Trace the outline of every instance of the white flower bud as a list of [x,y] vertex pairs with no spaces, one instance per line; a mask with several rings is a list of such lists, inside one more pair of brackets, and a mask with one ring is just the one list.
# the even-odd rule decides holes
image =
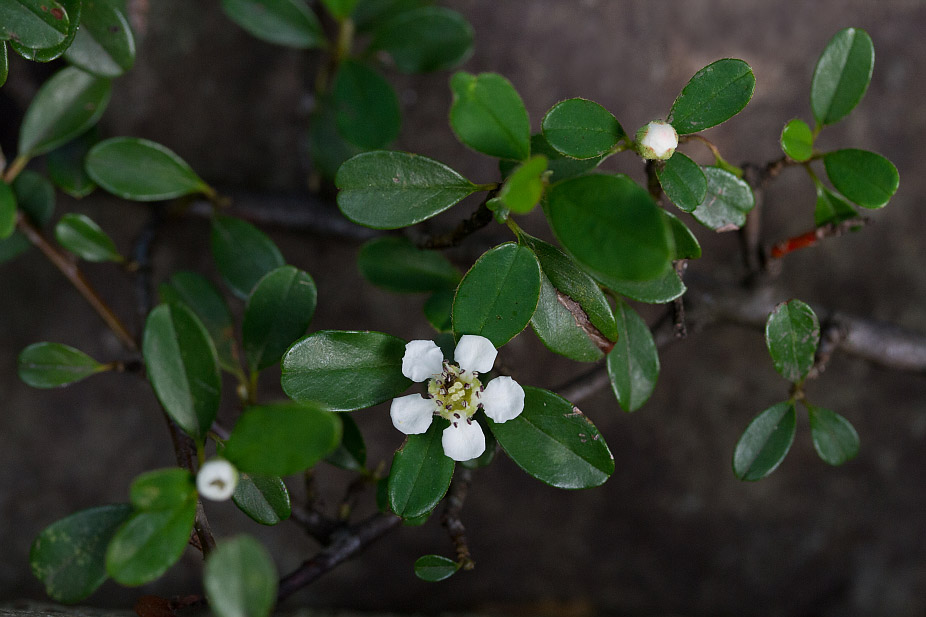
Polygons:
[[671,157],[678,145],[678,134],[672,125],[662,120],[654,120],[643,127],[636,133],[636,140],[638,152],[646,160],[665,160]]
[[232,497],[238,482],[239,476],[237,469],[225,459],[215,458],[204,463],[197,474],[196,485],[200,496],[213,501],[224,501]]

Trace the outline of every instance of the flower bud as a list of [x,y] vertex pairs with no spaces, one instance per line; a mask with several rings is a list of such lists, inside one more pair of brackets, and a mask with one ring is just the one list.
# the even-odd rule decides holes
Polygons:
[[665,160],[671,157],[678,145],[678,134],[672,125],[662,120],[654,120],[638,130],[636,137],[637,151],[646,160]]
[[239,476],[237,469],[229,462],[220,458],[215,458],[204,463],[197,474],[196,485],[200,496],[213,501],[223,501],[232,497],[238,482]]

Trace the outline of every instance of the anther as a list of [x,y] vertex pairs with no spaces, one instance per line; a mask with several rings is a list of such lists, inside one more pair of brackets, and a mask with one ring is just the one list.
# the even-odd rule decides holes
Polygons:
[[455,413],[453,414],[455,418],[460,419],[460,415],[457,413]]

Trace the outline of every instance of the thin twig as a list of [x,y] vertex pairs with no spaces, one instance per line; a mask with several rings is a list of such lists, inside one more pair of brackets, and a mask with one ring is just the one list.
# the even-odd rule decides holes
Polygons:
[[299,507],[293,507],[291,513],[291,519],[301,527],[309,535],[318,542],[323,545],[329,544],[334,533],[343,524],[331,518],[316,510]]
[[809,231],[776,243],[772,247],[769,254],[770,259],[779,259],[798,250],[814,246],[825,238],[838,237],[869,224],[871,220],[866,217],[855,217],[844,221],[827,223]]
[[470,217],[462,221],[452,230],[448,232],[431,236],[418,243],[419,248],[430,249],[442,249],[455,247],[464,239],[486,226],[493,220],[493,214],[486,204],[489,199],[495,195],[493,190],[473,213]]
[[[687,337],[687,330],[685,309],[684,298],[684,294],[675,299],[672,304],[673,310],[674,334],[675,338],[682,339]],[[687,268],[687,260],[679,260],[674,263],[675,272],[682,279]]]
[[468,545],[466,537],[466,531],[461,519],[462,510],[472,479],[472,470],[461,467],[454,478],[446,500],[444,512],[441,519],[441,523],[446,529],[455,548],[458,563],[463,570],[472,570],[475,566]]

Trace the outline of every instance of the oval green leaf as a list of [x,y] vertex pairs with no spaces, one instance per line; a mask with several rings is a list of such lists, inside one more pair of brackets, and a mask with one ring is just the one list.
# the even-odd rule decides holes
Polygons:
[[67,29],[63,40],[54,45],[46,47],[36,47],[25,44],[15,38],[10,39],[10,45],[18,54],[27,59],[39,62],[49,62],[58,58],[67,51],[74,41],[78,33],[82,14],[82,0],[61,0],[57,2],[51,3],[42,2],[39,9],[44,9],[53,19],[57,16],[50,11],[56,6],[63,8],[65,13],[61,15],[61,20],[56,19],[55,26],[60,26],[60,20],[67,21]]
[[268,273],[256,285],[249,298],[245,311],[242,324],[243,346],[251,372],[257,372],[277,363],[283,354],[294,341],[304,336],[316,308],[317,292],[314,281],[309,274],[290,266],[283,266]]
[[797,119],[793,119],[784,126],[781,134],[780,141],[783,152],[789,157],[795,161],[804,162],[810,159],[813,155],[813,151],[814,137],[811,129],[803,120]]
[[603,357],[603,353],[578,324],[577,319],[563,303],[569,300],[567,295],[561,302],[559,293],[546,276],[542,274],[540,294],[538,304],[530,323],[535,333],[547,348],[554,352],[579,362],[594,362]]
[[69,31],[70,18],[64,5],[54,0],[7,0],[0,3],[0,40],[14,40],[26,48],[42,49],[54,47],[64,41]]
[[9,62],[8,53],[5,41],[0,41],[0,88],[4,85],[7,79],[9,70]]
[[899,175],[897,169],[888,159],[873,152],[856,149],[843,149],[826,153],[823,158],[827,175],[836,189],[852,202],[869,209],[876,209],[885,206],[897,190],[899,185]]
[[383,147],[397,138],[401,127],[401,113],[397,96],[388,81],[376,70],[358,61],[347,60],[340,65],[332,86],[332,101],[337,129],[340,135],[353,145],[365,149],[375,149]]
[[0,240],[6,239],[10,237],[16,229],[17,213],[17,205],[15,193],[10,185],[0,181]]
[[820,183],[816,182],[816,188],[817,198],[815,206],[814,217],[815,225],[819,227],[828,223],[836,223],[856,217],[858,214],[857,210],[850,204],[839,196],[829,190]]
[[530,132],[529,117],[520,96],[510,82],[500,75],[493,73],[483,73],[477,76],[464,72],[457,72],[451,79],[450,84],[454,97],[450,113],[451,128],[462,143],[479,152],[495,157],[506,159],[525,160],[530,154]]
[[64,215],[55,226],[55,236],[59,244],[82,259],[93,262],[102,262],[109,261],[120,262],[125,260],[117,249],[112,239],[90,218],[81,214],[70,213]]
[[[531,154],[542,154],[548,158],[548,169],[550,173],[549,182],[564,180],[581,174],[591,170],[598,166],[605,157],[604,155],[582,160],[566,157],[553,148],[540,132],[531,136]],[[515,167],[515,162],[508,160],[500,160],[500,167],[503,171],[503,176],[508,174],[505,166]]]
[[58,343],[40,342],[28,346],[20,354],[18,360],[18,371],[20,379],[30,386],[38,388],[54,388],[79,381],[91,375],[109,369],[86,354],[72,347]]
[[800,382],[807,374],[813,366],[820,335],[820,327],[816,315],[808,305],[798,300],[791,300],[777,306],[767,320],[765,330],[766,342],[776,370],[786,379],[794,383]]
[[220,542],[206,560],[203,575],[203,584],[209,607],[217,617],[268,617],[276,603],[278,576],[273,560],[261,543],[248,535],[241,535]]
[[858,435],[855,429],[847,419],[829,409],[807,405],[814,448],[822,460],[831,465],[838,466],[854,458],[858,453],[860,445]]
[[433,293],[425,302],[423,306],[423,312],[430,325],[439,333],[452,332],[452,307],[455,294],[455,289],[448,289]]
[[83,600],[93,593],[107,578],[104,559],[107,546],[115,532],[132,515],[132,508],[127,504],[116,504],[82,510],[56,522],[44,529],[33,542],[30,553],[30,565],[33,573],[45,586],[46,593],[56,602],[73,603]]
[[281,478],[277,476],[241,474],[232,498],[234,502],[246,515],[259,524],[271,526],[289,518],[291,514],[291,500],[287,489]]
[[110,97],[111,86],[109,81],[95,77],[75,67],[68,67],[58,72],[41,87],[26,112],[20,131],[18,147],[19,155],[29,157],[45,153],[76,137],[95,124],[104,111]]
[[362,246],[357,257],[357,262],[360,273],[371,284],[396,293],[408,293],[431,292],[454,289],[460,280],[460,272],[443,255],[435,251],[418,249],[409,239],[397,236],[384,236],[369,241]]
[[335,182],[340,191],[337,197],[338,206],[346,217],[359,224],[378,229],[392,229],[409,226],[432,217],[452,206],[479,189],[455,171],[440,162],[425,157],[402,152],[377,151],[358,154],[340,166]]
[[609,281],[608,287],[621,295],[637,301],[652,304],[661,304],[670,302],[682,296],[687,288],[673,267],[669,266],[659,277],[646,281]]
[[48,176],[56,186],[69,195],[77,199],[88,196],[97,186],[85,171],[85,159],[89,151],[99,140],[97,131],[91,130],[62,146],[48,153],[46,161]]
[[521,165],[517,166],[507,178],[498,193],[497,197],[490,201],[488,205],[491,209],[492,203],[496,199],[514,214],[525,214],[531,211],[540,200],[544,189],[543,175],[547,168],[547,158],[543,155],[535,155]]
[[150,471],[142,474],[135,478],[130,487],[130,501],[137,510],[147,511],[176,509],[181,507],[197,493],[194,478],[190,471],[175,467]]
[[691,213],[698,222],[715,231],[729,231],[738,229],[745,224],[747,214],[751,211],[755,204],[754,196],[750,187],[746,182],[727,171],[716,167],[704,167],[703,171],[707,181],[707,192],[705,198]]
[[147,370],[147,375],[163,408],[179,427],[198,442],[202,441],[215,419],[220,400],[221,382],[216,352],[208,333],[196,315],[184,306],[161,304],[149,314],[144,330],[142,348]]
[[715,61],[698,71],[683,89],[673,104],[669,116],[670,122],[679,135],[695,133],[717,125],[729,119],[741,111],[752,97],[755,87],[755,77],[750,66],[742,60],[728,58]]
[[628,412],[636,411],[649,399],[655,387],[660,369],[658,352],[649,328],[643,319],[625,302],[619,300],[615,313],[619,335],[614,347],[608,354],[607,367],[613,391],[621,408]]
[[365,470],[366,462],[366,446],[359,428],[350,414],[341,414],[341,418],[343,427],[341,444],[325,458],[326,462],[349,471],[361,472]]
[[359,0],[322,0],[323,3],[332,16],[339,20],[342,20],[350,16],[354,10]]
[[707,192],[707,180],[700,166],[684,154],[676,152],[662,165],[656,167],[656,174],[662,188],[671,201],[684,211],[691,212],[705,199]]
[[390,473],[387,490],[390,510],[405,519],[412,519],[428,514],[440,501],[448,490],[454,470],[454,461],[444,454],[442,443],[442,432],[450,424],[442,418],[435,418],[428,430],[424,434],[409,435],[403,445],[395,454]]
[[845,28],[837,33],[828,43],[817,63],[811,86],[811,109],[818,125],[826,125],[835,123],[847,115],[858,103],[866,91],[872,76],[874,60],[874,48],[870,37],[864,30],[853,28]]
[[411,383],[401,372],[402,359],[405,352],[405,340],[378,332],[318,331],[296,342],[283,356],[281,384],[287,395],[295,401],[311,402],[333,411],[351,411],[367,408],[393,398],[406,390]]
[[756,481],[765,477],[777,468],[788,452],[793,442],[796,428],[796,412],[792,403],[781,402],[767,409],[754,418],[740,438],[734,451],[733,462],[734,475],[739,479],[746,481]]
[[542,121],[542,135],[550,145],[563,155],[577,159],[590,159],[601,155],[612,149],[626,135],[618,121],[607,109],[592,101],[580,98],[573,98],[558,103],[549,110]]
[[497,347],[501,347],[524,329],[528,324],[536,308],[540,293],[541,275],[539,263],[530,248],[511,243],[506,243],[489,250],[481,256],[463,278],[456,292],[452,311],[453,327],[455,335],[471,334],[485,336]]
[[222,7],[226,15],[234,22],[257,38],[273,44],[301,49],[325,47],[325,37],[318,19],[304,0],[222,0]]
[[80,21],[81,26],[72,44],[65,53],[65,58],[72,64],[100,77],[111,78],[118,77],[131,68],[135,59],[135,43],[133,33],[125,16],[121,10],[106,0],[84,0]]
[[675,259],[679,260],[700,258],[702,253],[700,245],[691,230],[676,216],[664,210],[663,215],[672,231],[675,247]]
[[157,201],[171,199],[185,195],[199,193],[210,194],[212,190],[176,153],[158,143],[139,138],[117,137],[100,142],[91,149],[85,159],[86,170],[92,179],[105,190],[122,198],[137,201]]
[[33,223],[40,227],[45,226],[50,220],[54,211],[55,199],[54,187],[44,176],[31,170],[25,170],[17,176],[12,185],[15,194],[18,207],[22,212],[28,216]]
[[401,13],[376,27],[369,49],[385,51],[391,56],[398,70],[405,73],[419,73],[450,69],[464,62],[472,53],[473,29],[463,16],[456,12],[442,7],[423,7]]
[[268,236],[246,221],[233,217],[218,215],[213,219],[211,234],[211,251],[217,267],[223,279],[233,293],[241,299],[247,299],[257,282],[269,272],[284,265],[285,261],[277,246]]
[[448,558],[438,555],[424,555],[416,560],[414,564],[414,571],[416,576],[420,579],[429,582],[438,582],[448,578],[457,572],[460,568],[460,564]]
[[327,179],[334,179],[340,166],[353,156],[359,154],[363,150],[345,140],[337,131],[335,112],[329,103],[330,97],[326,97],[321,101],[319,106],[309,119],[308,136],[309,153],[312,161],[313,169]]

